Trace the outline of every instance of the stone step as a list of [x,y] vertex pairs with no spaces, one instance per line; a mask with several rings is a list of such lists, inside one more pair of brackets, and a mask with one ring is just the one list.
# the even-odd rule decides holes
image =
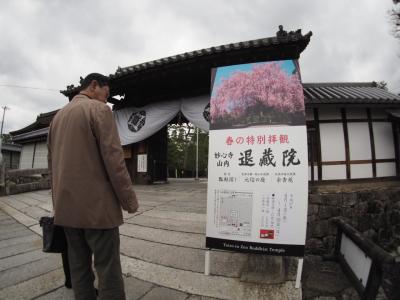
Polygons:
[[6,232],[2,233],[0,239],[3,240],[12,239],[16,237],[20,237],[30,235],[32,234],[30,230],[26,228],[22,228],[24,229],[19,229],[15,231]]
[[38,221],[28,216],[12,207],[8,205],[1,201],[0,202],[0,209],[7,213],[8,214],[13,218],[22,224],[26,226],[30,226],[38,223]]
[[[31,192],[26,194],[29,197],[28,198],[37,200],[44,203],[48,203],[49,198],[51,198],[51,194],[48,189],[47,191],[38,192],[40,191],[35,192]],[[18,194],[20,195],[15,195],[13,196],[17,196],[21,195],[22,196],[26,195],[24,194]]]
[[16,222],[14,219],[10,218],[4,218],[0,220],[0,226],[7,226],[13,224],[17,223]]
[[21,265],[14,268],[10,269],[0,272],[0,289],[13,285],[41,275],[62,267],[61,263],[60,254],[54,255],[38,260]]
[[[186,270],[199,273],[204,273],[205,249],[190,248],[158,243],[124,236],[121,236],[121,253],[127,256],[155,264],[171,267],[177,269]],[[210,251],[210,273],[217,275],[231,277],[239,277],[246,263],[248,258],[247,254],[236,253],[223,251]]]
[[37,250],[32,251],[1,259],[0,260],[0,271],[2,271],[16,267],[30,262],[39,260],[50,256],[55,254],[43,253],[41,249],[37,249]]
[[141,215],[145,216],[163,218],[170,219],[187,221],[202,222],[206,223],[206,214],[193,213],[189,212],[181,212],[167,211],[163,211],[155,209],[144,212]]
[[5,247],[9,247],[15,245],[17,245],[23,243],[27,243],[40,240],[41,242],[41,239],[37,236],[30,234],[32,235],[23,236],[19,237],[15,237],[8,239],[4,240],[0,240],[0,250]]
[[0,290],[0,299],[34,299],[37,297],[63,286],[65,278],[62,268],[60,268],[44,274],[19,283]]
[[29,229],[37,234],[41,237],[43,236],[43,228],[39,225],[41,224],[35,224],[37,225],[30,226]]
[[42,248],[42,240],[38,238],[37,239],[27,242],[0,248],[0,259],[19,254]]
[[17,199],[9,198],[5,198],[7,199],[2,199],[3,202],[12,207],[18,210],[20,210],[24,208],[29,207],[29,205]]
[[152,289],[141,298],[139,299],[142,300],[154,300],[161,299],[165,300],[169,299],[178,300],[186,300],[189,296],[188,294],[175,290],[163,287],[155,287]]
[[19,223],[15,222],[11,224],[9,224],[6,226],[2,226],[2,228],[0,228],[0,235],[2,238],[4,234],[8,232],[14,232],[23,230],[27,230],[25,229],[27,228]]
[[231,278],[220,276],[207,276],[201,273],[169,267],[121,255],[121,262],[124,273],[145,281],[191,294],[221,299],[245,300],[262,299],[271,299],[294,300],[301,300],[301,289],[296,289],[294,285],[294,281],[288,281],[283,284],[269,285],[264,285],[242,282],[237,278]]
[[187,212],[199,214],[205,214],[206,212],[206,207],[192,207],[188,206],[172,205],[161,205],[163,206],[158,206],[156,209],[160,211],[164,211],[183,212]]
[[45,216],[49,216],[49,211],[43,209],[39,207],[33,206],[26,208],[20,210],[23,212],[28,216],[33,218],[34,219],[38,220],[42,217]]
[[57,299],[58,300],[74,300],[75,298],[72,289],[68,289],[63,286],[62,286],[58,288],[54,290],[54,289],[47,293],[44,293],[44,295],[40,296],[37,298],[34,299],[36,300],[53,300]]
[[[145,295],[150,291],[157,287],[151,283],[145,282],[132,277],[124,277],[124,282],[126,298],[128,300],[143,300],[147,298],[141,298]],[[53,299],[62,300],[75,300],[72,289],[68,289],[63,286],[59,288],[34,299],[39,300],[55,300]],[[163,297],[158,299],[164,300],[171,299],[175,300],[175,298],[169,298]],[[176,294],[171,295],[175,296]]]
[[138,212],[132,213],[134,214],[126,212],[128,211],[123,210],[123,216],[124,220],[126,220],[138,215],[141,215],[143,212],[154,209],[154,207],[153,206],[141,205],[140,205],[137,211]]
[[18,194],[16,195],[11,195],[9,199],[10,199],[13,201],[23,203],[27,205],[28,206],[35,206],[43,203],[43,202],[33,198],[29,196],[25,196],[24,194]]
[[53,205],[50,203],[41,203],[37,205],[39,207],[46,211],[49,216],[50,214],[51,213],[53,209]]
[[145,227],[127,223],[126,223],[119,227],[120,234],[138,239],[145,240],[157,243],[173,245],[192,248],[204,249],[205,243],[205,238],[204,234],[197,234],[191,233],[179,232],[168,230]]
[[200,233],[204,234],[206,226],[205,222],[199,222],[187,220],[178,220],[148,216],[141,214],[127,220],[126,219],[126,223],[141,225],[141,226],[155,228],[170,230],[175,231],[193,233]]

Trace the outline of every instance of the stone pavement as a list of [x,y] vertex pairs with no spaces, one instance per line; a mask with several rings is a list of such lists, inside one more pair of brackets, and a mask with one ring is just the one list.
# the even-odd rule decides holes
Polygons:
[[[296,299],[293,280],[285,283],[287,292],[294,291],[279,296],[278,285],[269,286],[240,281],[241,273],[248,260],[248,255],[223,251],[211,251],[211,276],[204,276],[206,204],[206,181],[180,180],[165,184],[146,186],[135,186],[140,204],[139,212],[131,215],[124,213],[125,224],[120,227],[121,241],[121,255],[127,299],[141,299],[145,300],[158,299],[200,299],[269,299],[268,295],[275,293],[281,299]],[[37,222],[41,216],[48,215],[51,210],[50,192],[46,190],[2,197],[0,199],[0,299],[73,299],[72,292],[64,287],[64,278],[60,254],[46,254],[41,251],[41,229]],[[336,263],[323,261],[318,257],[306,257],[304,265],[303,280],[303,299],[359,299]]]

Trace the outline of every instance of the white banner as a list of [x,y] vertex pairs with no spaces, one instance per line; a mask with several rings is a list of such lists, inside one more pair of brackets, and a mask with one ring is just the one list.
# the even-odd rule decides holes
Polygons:
[[202,96],[165,102],[161,102],[150,104],[140,108],[130,107],[115,111],[114,110],[114,115],[119,133],[120,138],[122,145],[132,144],[143,140],[151,136],[169,123],[177,114],[181,110],[190,123],[199,128],[208,131],[209,129],[209,115],[210,111],[209,96]]
[[188,120],[191,123],[195,126],[205,131],[209,131],[210,106],[209,102],[210,98],[209,94],[204,96],[194,97],[192,98],[182,99],[181,110],[183,114]]
[[163,102],[150,104],[140,108],[130,107],[115,111],[114,110],[114,115],[116,122],[122,146],[125,145],[141,141],[152,135],[168,124],[176,115],[180,108],[180,101],[170,101],[168,102]]

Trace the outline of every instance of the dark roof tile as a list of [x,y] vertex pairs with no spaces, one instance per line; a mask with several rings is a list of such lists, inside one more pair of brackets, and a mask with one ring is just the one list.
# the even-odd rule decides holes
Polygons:
[[396,104],[400,104],[400,96],[389,92],[381,88],[377,87],[375,82],[365,83],[303,83],[303,89],[306,103],[311,104]]
[[[241,42],[222,45],[184,53],[185,54],[176,55],[160,59],[146,63],[139,64],[122,68],[118,67],[115,73],[109,75],[111,81],[116,80],[121,77],[137,73],[139,74],[149,68],[154,68],[155,72],[162,67],[180,62],[197,63],[197,61],[192,61],[192,59],[199,57],[204,57],[218,60],[219,56],[213,57],[214,54],[219,53],[228,53],[255,48],[274,46],[282,44],[295,43],[302,41],[296,51],[302,52],[310,40],[312,33],[312,31],[305,35],[302,35],[300,30],[288,32],[284,31],[281,25],[276,37],[264,38]],[[70,86],[65,90],[60,92],[67,96],[70,97],[77,93],[79,87]],[[217,64],[213,62],[208,65],[213,66]]]

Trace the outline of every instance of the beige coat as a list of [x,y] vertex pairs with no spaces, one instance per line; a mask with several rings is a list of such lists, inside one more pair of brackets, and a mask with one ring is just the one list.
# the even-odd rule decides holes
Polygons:
[[49,168],[52,186],[52,195],[55,218],[55,224],[70,227],[104,229],[116,227],[123,223],[121,207],[131,213],[135,212],[138,207],[138,202],[125,165],[124,158],[115,122],[111,110],[106,104],[82,95],[76,95],[73,100],[58,112],[51,123],[48,138],[48,148]]

